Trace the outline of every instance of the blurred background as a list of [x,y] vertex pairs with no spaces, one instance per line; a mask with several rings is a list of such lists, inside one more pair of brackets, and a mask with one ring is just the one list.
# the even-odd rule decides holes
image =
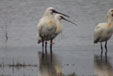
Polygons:
[[[93,44],[93,32],[94,28],[98,23],[102,22],[106,22],[108,20],[104,19],[104,18],[107,12],[110,8],[113,8],[113,0],[0,0],[0,76],[50,76],[49,74],[53,76],[64,75],[75,75],[73,76],[82,75],[86,75],[84,76],[93,75],[97,75],[97,76],[105,74],[103,73],[108,73],[109,75],[107,76],[111,76],[113,71],[112,69],[113,63],[113,36],[108,42],[108,58],[109,62],[108,64],[104,64],[103,65],[104,61],[99,63],[101,64],[102,62],[101,70],[98,66],[98,57],[100,54],[100,44]],[[77,24],[78,26],[76,27],[69,23],[64,21],[62,21],[63,25],[63,32],[60,39],[59,38],[54,41],[56,45],[53,45],[53,49],[54,57],[51,61],[51,57],[48,57],[49,53],[46,57],[41,53],[41,44],[37,44],[37,24],[39,20],[42,16],[46,8],[50,6],[61,12],[69,15],[71,20]],[[55,62],[55,64],[53,65],[47,65],[45,66],[41,65],[42,63],[47,64],[51,64],[48,62]],[[110,70],[106,69],[105,68],[106,65],[107,66],[109,65],[111,69]],[[41,70],[40,71],[40,66],[44,66],[42,68],[46,68],[46,70]],[[104,66],[104,70],[108,71],[101,71],[103,70],[102,66]],[[48,74],[48,70],[53,73],[51,73]],[[50,70],[54,69],[55,71],[53,72]],[[53,68],[48,69],[48,66]],[[48,47],[48,53],[49,51],[49,45]],[[100,74],[96,73],[98,71]],[[46,59],[42,59],[44,58],[48,58]],[[61,71],[57,73],[57,71]],[[42,72],[43,71],[43,73],[39,73]]]

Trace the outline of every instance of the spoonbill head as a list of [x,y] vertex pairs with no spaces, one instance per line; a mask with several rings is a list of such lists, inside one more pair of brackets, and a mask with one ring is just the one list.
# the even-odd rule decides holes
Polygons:
[[52,7],[48,7],[45,11],[43,16],[53,15],[53,13],[61,14],[62,15],[66,17],[70,17],[69,16],[58,11],[57,11]]
[[75,25],[77,25],[77,24],[69,20],[62,16],[64,15],[61,14],[56,14],[55,17],[56,24],[60,22],[62,21],[60,20],[64,20],[71,23]]
[[107,14],[109,17],[113,17],[113,8],[112,8],[108,10]]
[[62,17],[64,16],[60,14],[56,14],[55,17],[55,21],[57,26],[56,31],[57,32],[53,33],[52,38],[53,39],[59,34],[62,32],[62,24],[61,20],[64,20],[69,22],[75,25],[77,25],[75,23],[69,20],[64,17]]
[[112,8],[110,9],[109,9],[106,16],[104,17],[109,20],[108,21],[108,22],[112,22],[110,21],[113,20],[113,8]]

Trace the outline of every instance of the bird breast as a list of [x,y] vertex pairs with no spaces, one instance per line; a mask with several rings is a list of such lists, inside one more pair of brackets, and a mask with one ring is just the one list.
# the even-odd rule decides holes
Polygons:
[[46,37],[44,36],[49,36],[53,33],[55,33],[57,26],[53,18],[52,17],[48,18],[50,17],[43,17],[40,21],[40,23],[38,27],[40,31],[39,32],[41,36]]
[[62,25],[60,24],[57,25],[56,33],[61,33],[62,31]]
[[46,25],[52,27],[50,26],[55,25],[54,21],[51,20],[47,22]]
[[105,41],[110,39],[112,35],[113,31],[112,25],[110,24],[105,23],[101,23],[97,25],[94,32],[94,41],[98,40],[96,41],[100,42]]

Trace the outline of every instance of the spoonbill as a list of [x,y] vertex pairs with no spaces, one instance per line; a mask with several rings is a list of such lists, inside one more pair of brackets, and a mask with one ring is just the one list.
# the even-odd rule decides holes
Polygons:
[[55,18],[55,22],[57,26],[56,29],[57,30],[53,33],[52,34],[49,40],[51,41],[50,50],[52,54],[52,40],[58,36],[56,35],[59,35],[62,31],[62,22],[61,21],[62,19],[71,23],[75,25],[78,25],[69,20],[65,18],[60,14],[56,14],[54,18]]
[[[44,40],[45,42],[45,50],[47,51],[46,47],[47,49],[47,41],[46,40],[50,39],[50,38],[53,32],[54,33],[56,30],[57,26],[55,22],[53,13],[58,13],[63,15],[67,17],[69,17],[69,16],[64,14],[57,11],[52,7],[48,7],[45,11],[42,17],[39,21],[38,26],[37,24],[38,30],[38,39],[37,43],[43,42],[42,43],[42,51],[44,51]],[[52,41],[51,40],[51,42],[52,42]],[[51,45],[52,45],[52,44],[51,43]]]
[[111,38],[113,31],[113,8],[112,8],[108,10],[106,17],[108,21],[107,23],[100,23],[95,27],[94,32],[94,43],[96,43],[100,42],[101,48],[101,57],[103,53],[103,47],[102,42],[105,42],[105,50],[106,48],[105,56],[107,56],[107,50],[108,52],[107,45],[107,41]]

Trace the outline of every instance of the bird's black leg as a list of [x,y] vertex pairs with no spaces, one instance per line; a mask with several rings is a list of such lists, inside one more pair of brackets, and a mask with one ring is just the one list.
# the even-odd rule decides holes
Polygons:
[[100,43],[101,47],[101,61],[102,61],[103,49],[102,42]]
[[47,54],[47,41],[45,41],[45,54]]
[[101,56],[103,53],[103,46],[101,41],[100,45],[101,43]]
[[52,65],[52,45],[53,43],[51,38],[50,43],[50,53],[51,63]]
[[44,40],[42,40],[42,53],[44,53]]
[[50,41],[50,52],[52,55],[52,38]]
[[105,57],[107,63],[107,53],[108,49],[107,48],[107,40],[105,43],[105,50],[106,48]]

